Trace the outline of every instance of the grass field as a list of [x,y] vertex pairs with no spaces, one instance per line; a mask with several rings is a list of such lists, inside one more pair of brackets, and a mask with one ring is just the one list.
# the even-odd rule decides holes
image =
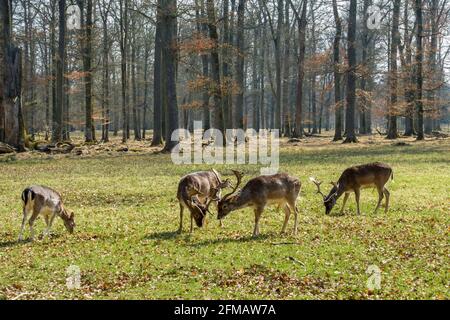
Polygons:
[[[299,177],[303,185],[299,206],[300,212],[298,236],[292,236],[293,221],[291,217],[287,235],[280,235],[284,214],[272,208],[263,213],[260,238],[251,239],[254,217],[250,209],[234,212],[225,219],[222,229],[214,216],[209,217],[206,227],[188,235],[189,220],[185,214],[185,234],[176,234],[179,218],[176,190],[179,178],[189,172],[212,167],[207,165],[174,166],[169,155],[153,154],[150,149],[136,150],[125,153],[116,152],[113,145],[107,150],[93,150],[82,156],[55,156],[29,154],[0,157],[0,299],[64,299],[68,298],[83,299],[315,299],[450,299],[449,229],[450,223],[450,139],[422,142],[409,142],[410,146],[393,146],[389,141],[364,138],[362,143],[350,146],[328,143],[329,139],[312,139],[297,144],[281,146],[280,170]],[[325,216],[322,203],[308,177],[313,175],[324,181],[336,180],[346,166],[381,160],[393,166],[395,179],[388,187],[391,192],[391,207],[388,215],[382,210],[373,215],[378,193],[370,188],[362,191],[362,216],[356,216],[354,196],[350,200],[344,216],[337,215],[342,199],[338,203],[333,215]],[[29,184],[44,184],[59,190],[65,198],[66,207],[74,211],[77,227],[73,236],[67,233],[60,219],[55,220],[52,239],[16,243],[21,219],[20,192]],[[66,286],[66,267],[77,265],[81,271],[81,289],[68,290]],[[371,291],[367,289],[367,267],[374,264],[381,269],[381,290]],[[260,173],[257,166],[242,167],[246,174],[244,181]],[[215,166],[224,176],[229,175],[231,166]],[[37,231],[42,232],[45,222],[40,218],[36,224]]]

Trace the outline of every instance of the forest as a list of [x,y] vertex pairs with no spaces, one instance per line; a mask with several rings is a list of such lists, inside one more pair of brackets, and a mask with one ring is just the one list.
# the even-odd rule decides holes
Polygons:
[[410,1],[323,1],[319,0],[235,1],[153,1],[139,0],[19,1],[3,0],[1,10],[2,48],[1,77],[4,81],[0,117],[0,140],[18,148],[32,148],[39,139],[55,142],[69,141],[72,132],[83,130],[85,142],[108,142],[111,136],[121,136],[122,141],[146,139],[151,129],[151,145],[162,145],[170,151],[174,144],[168,138],[175,128],[193,129],[193,121],[202,121],[204,128],[278,129],[281,135],[296,138],[334,130],[334,141],[357,142],[357,135],[381,134],[390,139],[415,135],[419,141],[448,125],[449,85],[449,2],[444,0]]
[[[0,270],[0,300],[52,299],[449,299],[448,268],[450,129],[450,0],[0,0]],[[269,140],[271,163],[261,161],[261,151],[251,154],[251,131]],[[220,148],[244,152],[242,160],[207,162],[204,154],[217,154]],[[180,147],[181,142],[199,152],[200,162],[175,163],[174,155],[192,153]],[[275,163],[279,173],[266,175],[261,170]],[[192,134],[193,140],[173,135],[180,129]],[[220,136],[195,136],[199,125],[202,132],[215,132]]]

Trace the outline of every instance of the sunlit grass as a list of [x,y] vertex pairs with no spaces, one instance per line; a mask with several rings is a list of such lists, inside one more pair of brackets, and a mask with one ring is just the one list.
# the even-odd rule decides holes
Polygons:
[[[7,298],[99,298],[202,298],[244,298],[293,299],[370,298],[449,298],[449,211],[450,171],[449,140],[421,143],[410,142],[411,146],[397,147],[381,140],[350,146],[328,143],[329,138],[308,140],[297,145],[282,145],[279,169],[301,178],[303,188],[298,206],[301,213],[298,236],[292,236],[293,218],[290,222],[287,235],[279,235],[284,214],[273,209],[266,210],[261,221],[261,237],[251,239],[254,217],[250,209],[232,213],[224,221],[223,229],[212,215],[204,229],[196,229],[189,237],[187,216],[184,235],[175,234],[179,221],[176,189],[179,178],[189,172],[213,167],[209,165],[174,166],[169,155],[146,153],[125,154],[114,151],[79,157],[28,155],[0,158],[0,296]],[[325,216],[321,201],[307,177],[313,175],[326,182],[337,179],[346,166],[372,161],[385,161],[394,168],[395,181],[388,186],[391,192],[391,207],[388,215],[381,210],[374,216],[377,193],[369,188],[362,193],[362,216],[356,216],[353,195],[344,216]],[[76,213],[77,230],[72,236],[68,234],[60,220],[55,221],[53,238],[31,243],[16,243],[21,217],[20,192],[29,184],[46,184],[63,193],[67,207]],[[381,291],[369,292],[366,286],[368,265],[376,264],[382,271]],[[80,290],[67,290],[66,285],[66,268],[71,265],[79,266],[82,274]],[[241,167],[247,179],[259,173],[258,166]],[[229,175],[230,165],[215,166],[224,175]],[[37,223],[37,230],[43,231],[44,223],[42,218]]]

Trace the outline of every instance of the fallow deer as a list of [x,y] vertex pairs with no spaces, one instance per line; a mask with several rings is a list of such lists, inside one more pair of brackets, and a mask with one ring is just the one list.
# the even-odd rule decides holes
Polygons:
[[351,192],[354,192],[357,206],[357,214],[360,215],[360,190],[363,188],[376,187],[379,195],[378,203],[375,210],[375,214],[381,205],[383,197],[386,197],[385,210],[386,214],[388,211],[390,194],[388,190],[385,186],[391,177],[393,181],[393,170],[389,165],[378,162],[350,167],[344,170],[339,179],[336,183],[330,182],[333,186],[328,195],[326,196],[321,192],[320,188],[321,182],[312,177],[310,179],[316,186],[318,191],[316,192],[322,195],[324,204],[326,210],[325,213],[329,214],[339,198],[343,194],[345,194],[340,214],[343,214],[345,205]]
[[193,220],[195,220],[197,226],[202,228],[206,216],[209,211],[209,205],[214,201],[218,201],[220,198],[220,190],[231,186],[229,180],[222,181],[219,173],[213,169],[210,171],[202,171],[189,174],[181,178],[178,186],[177,197],[180,207],[180,223],[178,233],[182,233],[183,221],[183,212],[185,207],[189,209],[191,216],[190,232],[192,233],[193,229]]
[[65,226],[69,233],[73,233],[75,227],[74,214],[73,212],[69,213],[65,208],[60,194],[52,189],[44,186],[35,185],[27,188],[22,192],[23,210],[23,218],[18,240],[21,241],[23,238],[23,232],[28,215],[31,214],[28,222],[30,227],[30,239],[34,241],[34,233],[33,226],[36,219],[40,214],[43,215],[47,226],[43,235],[44,237],[49,234],[53,222],[56,216],[59,216],[63,221]]
[[253,237],[258,236],[260,232],[259,229],[259,223],[262,213],[267,205],[277,204],[285,210],[285,218],[281,233],[285,233],[291,212],[294,212],[295,219],[294,226],[294,234],[297,234],[298,218],[298,210],[296,206],[296,202],[301,189],[301,184],[298,179],[287,174],[283,173],[272,175],[263,175],[249,180],[245,186],[235,194],[236,191],[241,182],[243,176],[243,172],[233,171],[238,181],[232,191],[219,200],[218,205],[218,219],[222,219],[232,211],[248,207],[253,207],[255,216],[255,224],[253,233]]

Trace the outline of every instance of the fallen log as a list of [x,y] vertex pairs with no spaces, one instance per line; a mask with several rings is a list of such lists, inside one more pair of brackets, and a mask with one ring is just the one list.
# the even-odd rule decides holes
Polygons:
[[9,145],[4,143],[0,142],[0,154],[5,154],[12,153],[16,152],[16,149]]

